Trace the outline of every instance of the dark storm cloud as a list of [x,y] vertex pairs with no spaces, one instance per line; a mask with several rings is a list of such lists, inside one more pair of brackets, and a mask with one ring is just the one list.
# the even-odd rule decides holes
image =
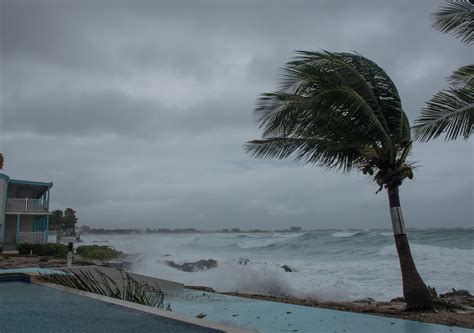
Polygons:
[[[383,193],[375,195],[376,186],[368,179],[356,174],[344,175],[286,161],[254,161],[242,152],[242,143],[260,135],[252,120],[251,112],[258,94],[274,89],[281,66],[293,56],[293,50],[357,51],[382,66],[398,86],[406,112],[412,121],[433,93],[446,86],[445,77],[458,67],[472,62],[472,50],[453,38],[430,29],[430,15],[442,1],[358,1],[245,2],[73,1],[4,1],[0,10],[1,132],[0,148],[6,155],[6,173],[13,177],[52,180],[54,184],[53,198],[56,209],[71,206],[77,209],[82,223],[97,226],[126,226],[219,228],[232,226],[268,228],[298,225],[306,227],[389,227],[386,197]],[[420,162],[414,180],[403,185],[402,196],[408,225],[416,227],[470,226],[473,220],[473,161],[472,144],[464,142],[446,143],[416,144],[413,159]]]

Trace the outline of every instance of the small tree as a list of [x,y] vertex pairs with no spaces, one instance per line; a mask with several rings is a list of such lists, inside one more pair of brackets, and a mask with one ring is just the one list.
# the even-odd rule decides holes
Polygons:
[[55,230],[61,233],[64,233],[65,236],[71,236],[75,235],[75,227],[78,221],[75,210],[71,208],[67,208],[64,212],[61,210],[54,210],[51,214],[49,220],[49,230]]
[[57,231],[62,229],[63,211],[59,210],[55,210],[51,212],[49,219],[49,230],[55,230]]
[[70,236],[75,235],[75,226],[78,220],[76,216],[76,211],[71,208],[67,208],[64,212],[63,223],[63,230],[65,230],[66,235]]

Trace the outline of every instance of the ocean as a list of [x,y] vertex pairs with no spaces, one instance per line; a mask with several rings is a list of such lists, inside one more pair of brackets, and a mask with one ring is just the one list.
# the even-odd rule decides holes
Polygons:
[[[275,295],[290,295],[298,297],[337,301],[352,300],[370,297],[379,300],[388,300],[402,295],[401,273],[391,230],[322,230],[293,233],[276,232],[260,233],[213,233],[157,234],[97,235],[82,235],[83,244],[101,244],[111,246],[127,254],[131,254],[133,272],[181,282],[187,285],[207,286],[223,292],[261,293]],[[474,294],[474,229],[428,229],[408,231],[408,235],[416,265],[425,282],[441,293],[455,289],[464,289]],[[169,266],[166,261],[173,261],[179,264],[211,258],[217,261],[217,267],[203,271],[185,272]],[[285,272],[282,265],[286,265],[293,271]]]

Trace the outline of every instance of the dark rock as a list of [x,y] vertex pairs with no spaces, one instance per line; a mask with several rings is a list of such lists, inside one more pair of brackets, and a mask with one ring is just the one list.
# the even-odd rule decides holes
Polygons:
[[214,292],[212,293],[217,292],[212,288],[204,286],[187,286],[186,284],[185,288],[188,289],[199,290],[201,291]]
[[469,293],[468,291],[464,290],[456,290],[454,288],[452,292],[448,292],[444,294],[440,294],[438,299],[435,300],[437,304],[442,307],[458,309],[463,309],[474,308],[474,296]]
[[217,261],[212,259],[207,259],[209,260],[201,260],[194,262],[189,262],[182,264],[178,264],[173,261],[166,261],[169,266],[186,272],[192,272],[209,269],[217,267]]
[[455,290],[453,287],[452,292],[448,292],[440,295],[441,298],[452,297],[457,297],[461,296],[468,297],[474,297],[474,296],[470,294],[467,290]]
[[405,301],[404,297],[398,297],[391,299],[391,302],[405,302]]
[[376,300],[370,297],[366,298],[353,301],[355,302],[353,303],[371,303],[376,302]]
[[246,265],[248,264],[250,260],[246,258],[239,258],[238,261],[239,264],[242,265]]
[[285,271],[286,272],[292,272],[296,271],[295,269],[285,264],[286,265],[281,266],[281,269],[282,267]]
[[103,267],[113,268],[117,269],[121,269],[121,270],[125,269],[125,267],[126,263],[122,261],[104,261],[97,265],[99,265]]

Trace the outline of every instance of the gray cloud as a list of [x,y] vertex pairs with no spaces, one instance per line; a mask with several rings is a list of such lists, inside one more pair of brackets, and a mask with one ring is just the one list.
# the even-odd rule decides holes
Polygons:
[[[430,29],[430,15],[442,1],[364,1],[357,4],[339,1],[263,2],[215,2],[85,1],[1,1],[0,16],[1,149],[6,155],[6,171],[11,177],[54,181],[53,204],[55,208],[73,207],[77,209],[82,223],[95,226],[180,227],[220,228],[233,226],[267,228],[301,225],[307,228],[389,227],[387,201],[384,193],[375,195],[376,186],[368,179],[358,174],[344,175],[286,161],[252,161],[241,149],[245,141],[259,136],[251,115],[257,95],[275,88],[279,69],[298,49],[314,50],[357,51],[375,61],[386,70],[398,86],[406,112],[412,121],[433,93],[446,86],[445,77],[458,67],[472,62],[472,52],[456,39]],[[416,144],[413,159],[419,162],[416,178],[402,187],[402,199],[409,227],[470,226],[473,220],[473,159],[472,142],[437,143]]]

